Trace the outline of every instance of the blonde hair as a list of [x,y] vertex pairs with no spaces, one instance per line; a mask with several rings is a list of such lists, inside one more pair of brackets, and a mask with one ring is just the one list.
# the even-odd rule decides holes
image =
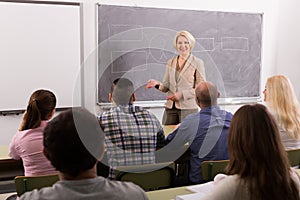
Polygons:
[[277,119],[280,126],[284,128],[290,138],[296,139],[300,139],[300,113],[299,104],[297,99],[292,85],[290,81],[286,76],[282,75],[277,75],[269,78],[266,83],[266,101],[268,105],[275,115],[276,119]]
[[173,46],[176,50],[176,48],[178,37],[182,36],[186,38],[189,42],[191,50],[193,49],[195,45],[195,41],[196,41],[192,34],[187,31],[183,31],[185,30],[177,32],[174,38],[173,42]]

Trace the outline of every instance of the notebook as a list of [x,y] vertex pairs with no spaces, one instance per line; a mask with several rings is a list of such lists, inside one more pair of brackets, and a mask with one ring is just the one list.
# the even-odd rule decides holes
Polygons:
[[206,194],[199,192],[200,193],[196,193],[181,195],[177,195],[175,199],[176,200],[199,200],[199,198],[204,197]]

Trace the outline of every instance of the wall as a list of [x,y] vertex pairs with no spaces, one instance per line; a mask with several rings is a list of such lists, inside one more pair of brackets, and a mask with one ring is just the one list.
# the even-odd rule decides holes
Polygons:
[[300,32],[299,26],[300,20],[300,14],[299,9],[300,5],[300,1],[296,0],[288,0],[286,1],[281,1],[279,5],[280,5],[280,10],[278,32],[279,35],[278,40],[276,66],[277,70],[276,73],[285,75],[289,77],[295,89],[298,99],[300,99],[300,81],[299,77],[300,73],[300,36],[299,38]]
[[[103,4],[124,5],[135,6],[160,7],[165,8],[190,9],[205,10],[224,11],[239,12],[264,13],[263,41],[262,64],[262,87],[263,89],[266,78],[267,77],[276,72],[274,67],[276,64],[276,42],[278,39],[277,32],[278,4],[279,0],[259,0],[247,1],[229,0],[225,1],[221,0],[213,0],[209,1],[199,0],[188,0],[189,4],[181,0],[173,0],[171,5],[169,0],[152,1],[142,0],[101,0],[102,5]],[[84,97],[84,105],[92,112],[97,113],[100,109],[96,105],[96,86],[97,80],[96,51],[97,37],[96,32],[97,22],[96,3],[99,1],[91,0],[85,0],[83,4],[84,55]],[[11,115],[13,116],[0,116],[0,135],[0,145],[7,145],[19,126],[21,120],[21,116]],[[160,120],[163,112],[163,108],[152,108],[151,110]],[[233,106],[224,106],[222,107],[233,112],[241,105],[235,105]],[[183,20],[177,23],[188,23]],[[194,19],[198,21],[202,19]]]

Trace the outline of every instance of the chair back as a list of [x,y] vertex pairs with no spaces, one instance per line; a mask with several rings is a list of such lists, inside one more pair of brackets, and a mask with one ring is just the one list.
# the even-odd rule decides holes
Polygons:
[[123,166],[117,167],[117,171],[116,180],[123,181],[127,181],[132,182],[140,186],[140,187],[146,191],[151,191],[160,189],[164,189],[172,187],[173,180],[174,176],[174,167],[172,162],[167,162],[169,163],[150,164],[146,165],[130,166]]
[[20,196],[24,193],[35,189],[40,189],[44,187],[52,186],[53,184],[59,180],[58,174],[52,174],[54,175],[49,175],[31,176],[16,176],[14,180],[15,182],[16,191],[18,196]]
[[287,150],[287,153],[290,164],[292,167],[299,166],[300,164],[300,149],[295,149],[291,150]]
[[230,160],[219,160],[217,161],[204,161],[201,163],[201,167],[202,177],[203,181],[213,181],[214,177],[218,174],[221,173],[225,173],[226,166],[228,165],[229,161]]

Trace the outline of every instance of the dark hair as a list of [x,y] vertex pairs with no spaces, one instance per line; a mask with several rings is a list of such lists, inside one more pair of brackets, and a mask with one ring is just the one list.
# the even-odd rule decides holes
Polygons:
[[199,103],[201,103],[206,106],[216,105],[217,103],[217,98],[219,97],[219,93],[216,86],[211,82],[202,82],[196,87],[195,91],[195,94],[197,99]]
[[291,177],[289,160],[288,162],[287,154],[280,139],[279,130],[275,120],[268,111],[265,106],[258,104],[242,106],[233,116],[229,131],[228,142],[228,146],[230,154],[230,161],[227,169],[229,174],[235,174],[239,175],[241,179],[241,183],[246,185],[253,200],[262,199],[267,199],[278,200],[287,199],[291,200],[295,199],[299,199],[299,193],[295,183]]
[[115,80],[114,80],[112,85],[111,88],[111,94],[114,102],[118,105],[123,104],[123,105],[130,104],[132,101],[132,96],[134,93],[134,88],[133,84],[129,79],[125,78],[119,78]]
[[29,100],[25,115],[24,116],[23,123],[21,127],[20,126],[20,131],[30,129],[36,128],[40,126],[42,120],[48,120],[48,118],[51,113],[55,108],[56,104],[56,98],[54,94],[50,91],[41,89],[36,91],[35,91],[31,96]]
[[44,130],[44,140],[43,140],[46,156],[54,167],[61,172],[69,175],[73,177],[76,177],[86,170],[93,168],[97,161],[97,160],[102,154],[104,150],[104,135],[96,118],[96,117],[85,109],[81,108],[74,108],[63,112],[49,122]]

